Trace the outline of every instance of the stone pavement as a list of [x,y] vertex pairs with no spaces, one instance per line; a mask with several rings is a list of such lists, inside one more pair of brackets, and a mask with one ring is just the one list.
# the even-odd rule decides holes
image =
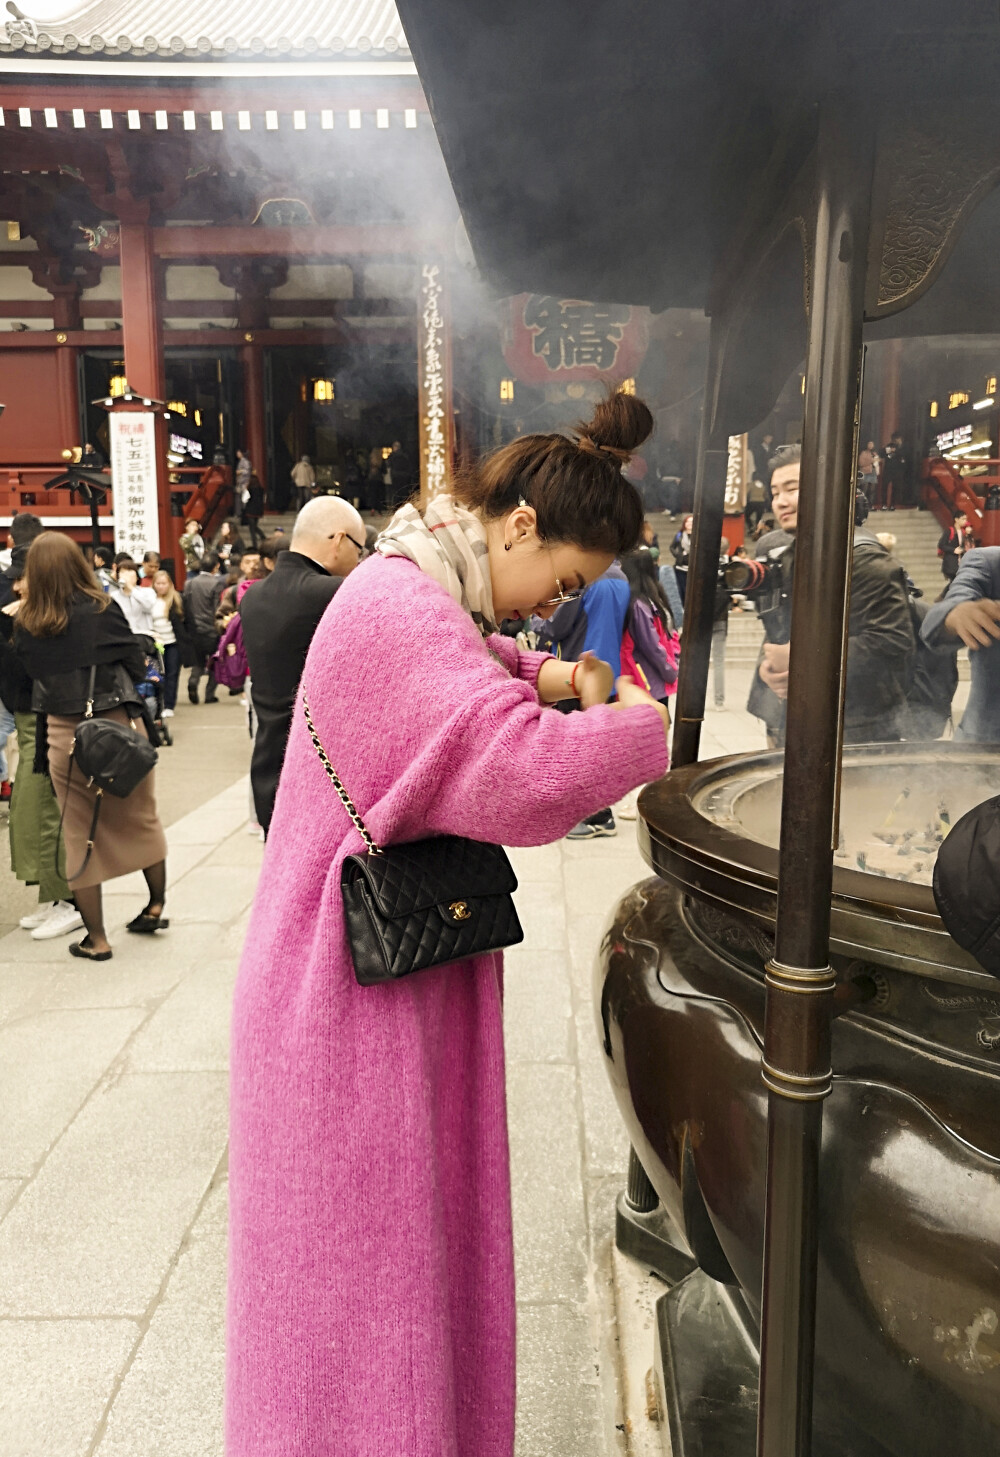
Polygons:
[[[230,997],[263,847],[247,833],[247,745],[237,704],[223,701],[214,709],[178,709],[176,747],[162,754],[159,791],[168,823],[171,930],[147,941],[122,934],[124,923],[142,903],[142,877],[132,875],[108,887],[108,928],[117,953],[111,963],[91,967],[68,958],[65,940],[35,942],[17,928],[0,938],[0,1449],[4,1457],[220,1457],[226,1216],[227,1054]],[[590,991],[591,964],[605,919],[618,895],[647,873],[627,821],[616,838],[514,852],[526,942],[509,953],[505,1004],[519,1323],[518,1457],[637,1457],[660,1450],[644,1413],[644,1372],[651,1363],[654,1280],[612,1251],[614,1200],[624,1181],[628,1147],[601,1066]],[[761,746],[759,725],[738,710],[709,715],[704,756]],[[0,884],[7,924],[24,912],[5,868]],[[746,673],[732,674],[729,702],[745,702]]]

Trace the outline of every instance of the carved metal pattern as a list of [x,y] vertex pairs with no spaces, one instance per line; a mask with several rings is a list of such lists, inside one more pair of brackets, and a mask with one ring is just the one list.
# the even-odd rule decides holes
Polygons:
[[703,902],[691,900],[688,907],[689,914],[706,936],[715,944],[739,954],[748,955],[765,964],[774,957],[774,945],[773,938],[756,926],[732,916],[716,906]]
[[978,136],[967,128],[931,135],[914,128],[887,139],[879,161],[887,189],[884,201],[884,231],[879,269],[876,315],[890,314],[914,302],[941,269],[959,234],[961,222],[1000,175],[1000,147],[994,135]]

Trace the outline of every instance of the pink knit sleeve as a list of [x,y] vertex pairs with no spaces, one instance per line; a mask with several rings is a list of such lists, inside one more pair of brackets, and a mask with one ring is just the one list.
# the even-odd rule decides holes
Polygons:
[[654,707],[639,706],[622,711],[607,705],[567,715],[525,699],[523,687],[513,682],[502,691],[475,695],[449,723],[436,754],[440,789],[429,805],[423,833],[447,833],[512,845],[544,844],[562,837],[577,821],[617,801],[631,789],[662,776],[669,764],[663,721]]
[[551,654],[547,653],[521,650],[513,639],[499,634],[494,634],[487,639],[487,645],[492,653],[503,662],[511,676],[526,682],[537,690],[537,679],[541,666]]

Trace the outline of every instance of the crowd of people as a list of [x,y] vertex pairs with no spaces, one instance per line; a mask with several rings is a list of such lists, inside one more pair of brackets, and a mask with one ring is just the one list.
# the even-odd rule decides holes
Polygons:
[[[451,494],[400,507],[379,535],[345,497],[317,491],[310,461],[299,461],[299,509],[291,533],[244,536],[245,509],[207,540],[192,519],[180,538],[187,576],[181,592],[155,553],[85,552],[28,512],[14,517],[0,600],[0,748],[16,733],[20,758],[9,806],[13,874],[38,889],[39,907],[20,924],[40,940],[83,929],[69,953],[96,962],[114,955],[103,920],[102,886],[110,878],[141,870],[148,895],[127,930],[145,936],[168,929],[166,843],[150,769],[126,797],[106,793],[74,764],[84,726],[96,718],[154,746],[167,742],[185,664],[190,705],[213,704],[221,691],[244,697],[251,736],[251,825],[268,843],[234,998],[227,1419],[230,1443],[320,1449],[327,1433],[359,1431],[393,1379],[371,1343],[370,1310],[392,1304],[398,1339],[413,1353],[406,1388],[412,1416],[437,1430],[513,1428],[513,1302],[499,961],[494,951],[409,978],[405,988],[358,987],[341,894],[341,870],[359,851],[452,837],[509,845],[596,839],[616,832],[613,808],[666,770],[670,699],[676,692],[695,520],[683,518],[665,553],[623,468],[653,426],[641,399],[612,394],[574,435],[523,436],[461,473]],[[943,599],[924,605],[886,537],[869,529],[869,497],[859,488],[855,509],[844,725],[848,743],[934,736],[947,731],[960,644],[973,651],[972,692],[958,736],[1000,741],[1000,548],[977,549],[962,518],[942,538]],[[747,703],[776,747],[784,742],[801,450],[768,441],[747,506],[748,545],[722,550],[713,606],[714,700],[724,704],[726,631],[733,608],[759,614],[765,637]],[[727,569],[751,553],[762,566],[751,591],[734,588]],[[476,1373],[479,1406],[456,1390],[463,1369]],[[250,468],[237,488],[242,505],[253,499]]]

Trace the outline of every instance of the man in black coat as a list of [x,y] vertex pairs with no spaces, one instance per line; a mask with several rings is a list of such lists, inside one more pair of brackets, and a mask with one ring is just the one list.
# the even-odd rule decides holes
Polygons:
[[207,553],[202,559],[200,571],[188,576],[182,594],[186,627],[192,644],[193,665],[188,680],[188,697],[192,704],[199,703],[198,690],[201,677],[207,676],[205,704],[216,702],[217,685],[208,662],[217,647],[220,635],[215,620],[220,598],[225,588],[225,578],[220,573],[220,558],[214,553]]
[[257,715],[257,730],[251,762],[251,783],[258,822],[266,832],[269,827],[299,682],[314,631],[342,581],[359,563],[365,548],[365,525],[356,509],[340,497],[320,496],[306,504],[297,516],[289,550],[278,554],[272,574],[246,591],[240,607],[244,645],[249,665],[253,705]]
[[[905,703],[916,646],[905,573],[871,532],[864,528],[864,499],[856,511],[852,557],[843,739],[847,743],[894,741],[900,738],[900,715]],[[783,745],[788,678],[791,589],[794,567],[801,451],[798,446],[783,447],[774,461],[771,488],[779,530],[766,535],[757,544],[758,555],[773,565],[780,562],[780,585],[772,595],[757,596],[756,605],[764,623],[766,639],[750,691],[748,711],[764,721],[771,746]]]

